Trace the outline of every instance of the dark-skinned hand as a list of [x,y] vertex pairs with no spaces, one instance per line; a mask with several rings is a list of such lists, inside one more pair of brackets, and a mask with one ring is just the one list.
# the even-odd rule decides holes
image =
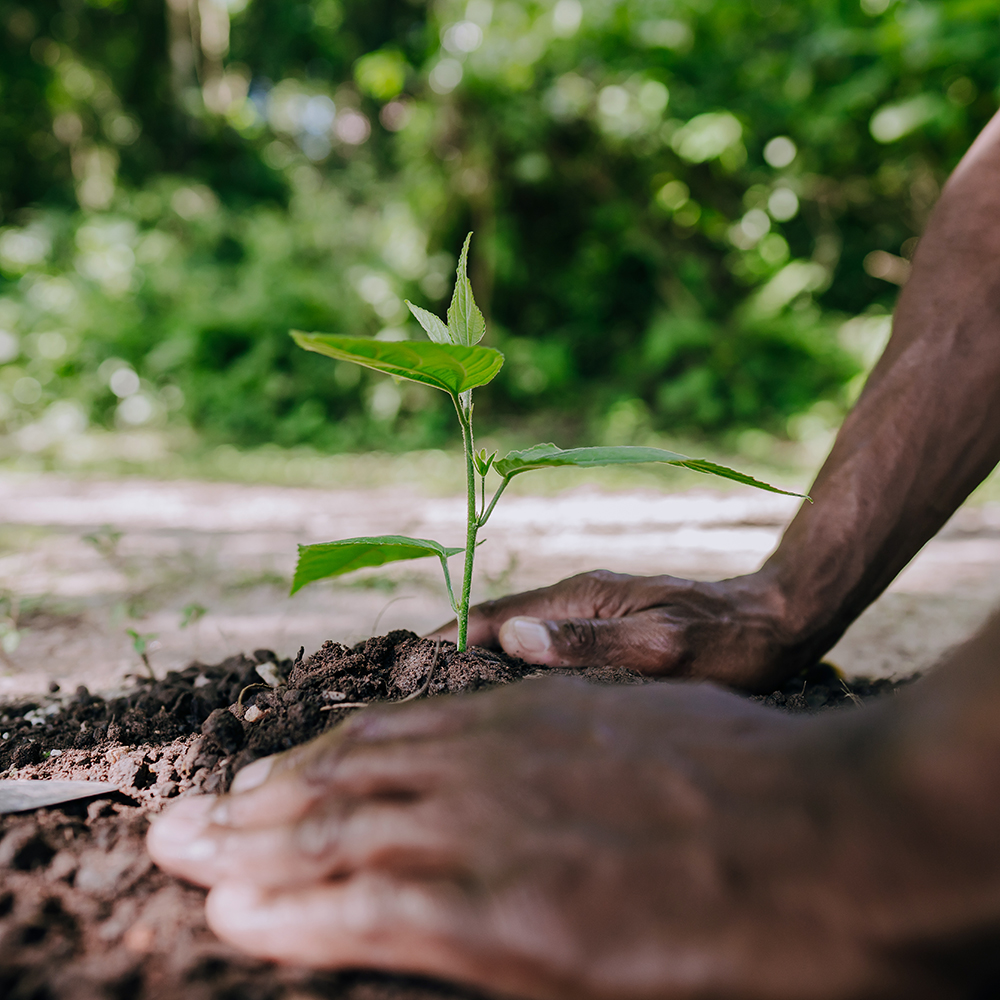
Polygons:
[[[530,663],[559,667],[625,666],[650,675],[712,679],[736,687],[770,691],[788,670],[781,654],[788,642],[783,625],[781,600],[760,574],[713,583],[697,582],[667,576],[641,577],[597,571],[578,575],[544,588],[479,604],[470,610],[468,644],[501,649]],[[457,629],[454,620],[430,635],[455,642]]]
[[823,998],[944,996],[931,966],[899,957],[915,945],[997,917],[995,839],[980,821],[968,838],[969,809],[922,805],[911,751],[902,748],[891,713],[901,701],[813,718],[784,715],[708,685],[673,683],[611,688],[555,677],[477,694],[366,710],[308,745],[245,768],[228,798],[184,798],[152,826],[148,845],[155,861],[168,870],[212,888],[207,903],[208,922],[219,936],[255,956],[331,969],[363,967],[436,976],[498,994],[541,1000],[668,1000],[695,997],[819,1000]]

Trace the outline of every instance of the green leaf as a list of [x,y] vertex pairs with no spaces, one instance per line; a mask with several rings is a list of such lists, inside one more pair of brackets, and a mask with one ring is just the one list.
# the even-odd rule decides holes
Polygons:
[[124,631],[132,638],[134,651],[141,656],[147,651],[149,643],[157,637],[156,633],[142,634],[131,628]]
[[388,374],[432,386],[454,395],[488,383],[496,376],[504,362],[504,355],[492,348],[423,342],[394,342],[297,331],[293,330],[290,334],[300,347],[338,360],[349,361]]
[[181,615],[180,628],[183,629],[190,625],[198,622],[202,617],[208,613],[208,609],[195,601],[184,606],[181,610]]
[[495,452],[488,456],[485,447],[480,452],[474,455],[474,461],[477,470],[484,478],[492,466],[496,458],[497,453]]
[[494,464],[495,470],[506,479],[530,470],[549,467],[572,466],[583,468],[623,464],[662,463],[724,478],[779,494],[809,498],[804,494],[783,490],[757,480],[750,476],[703,459],[694,459],[666,450],[648,447],[630,446],[588,447],[564,450],[549,442],[520,451],[512,451]]
[[446,548],[435,541],[395,535],[385,535],[347,539],[338,541],[299,546],[299,557],[291,589],[292,595],[307,584],[322,579],[347,573],[361,568],[378,566],[391,562],[436,556],[444,563],[447,558],[462,552],[463,548]]
[[471,284],[467,275],[467,259],[472,233],[467,235],[461,254],[456,273],[456,282],[451,303],[448,310],[448,329],[453,343],[471,346],[478,343],[485,335],[485,320],[474,299]]
[[412,303],[405,299],[405,303],[433,342],[441,344],[448,344],[452,342],[447,325],[436,315]]

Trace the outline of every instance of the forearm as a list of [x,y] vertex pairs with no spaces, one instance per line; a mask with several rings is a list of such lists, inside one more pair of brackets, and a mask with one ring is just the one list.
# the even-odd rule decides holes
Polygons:
[[843,428],[811,491],[815,503],[804,505],[760,575],[779,600],[785,625],[787,658],[793,664],[822,654],[880,593],[1000,460],[1000,115],[992,121],[963,160],[946,187],[916,254],[912,276],[899,300],[890,343]]

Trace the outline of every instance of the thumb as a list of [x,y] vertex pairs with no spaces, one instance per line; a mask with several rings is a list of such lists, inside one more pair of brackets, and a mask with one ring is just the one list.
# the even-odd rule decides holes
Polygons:
[[534,664],[564,667],[621,666],[647,673],[669,673],[681,658],[677,631],[674,627],[656,619],[653,614],[641,612],[632,616],[606,619],[576,618],[557,620],[547,620],[531,617],[516,617],[508,619],[499,629],[499,640],[505,652]]

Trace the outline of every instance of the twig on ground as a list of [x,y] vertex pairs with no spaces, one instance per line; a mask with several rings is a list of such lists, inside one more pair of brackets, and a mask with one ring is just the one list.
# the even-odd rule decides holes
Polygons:
[[271,690],[271,686],[264,683],[253,683],[243,688],[240,692],[237,701],[237,707],[243,707],[243,699],[247,692],[256,689],[264,689]]
[[373,637],[376,633],[377,629],[382,617],[391,605],[399,601],[410,599],[413,599],[413,595],[402,595],[392,599],[385,604],[379,612],[373,624],[371,631]]

